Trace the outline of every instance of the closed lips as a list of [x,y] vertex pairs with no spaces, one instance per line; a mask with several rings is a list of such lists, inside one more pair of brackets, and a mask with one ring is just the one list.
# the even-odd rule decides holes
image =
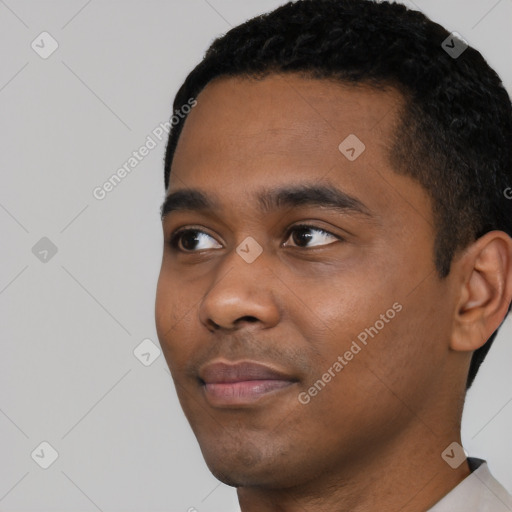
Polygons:
[[296,381],[298,380],[284,373],[259,363],[249,362],[242,362],[231,364],[217,362],[208,364],[200,369],[199,374],[200,379],[206,384],[217,383],[230,383],[246,381],[263,380],[273,380]]

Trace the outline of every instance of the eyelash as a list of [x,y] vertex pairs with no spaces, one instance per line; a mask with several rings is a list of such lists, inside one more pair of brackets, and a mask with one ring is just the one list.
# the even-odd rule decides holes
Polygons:
[[[188,254],[198,253],[200,251],[194,250],[184,250],[179,247],[179,240],[182,235],[192,232],[205,234],[213,238],[211,235],[203,230],[194,228],[182,228],[172,233],[167,243],[174,250]],[[317,231],[335,238],[342,242],[346,240],[342,237],[334,234],[317,226],[306,224],[297,224],[288,229],[286,233],[286,241],[294,231],[305,228],[313,231]],[[331,243],[318,246],[314,246],[309,249],[313,249],[317,247],[321,247],[332,244]],[[302,249],[308,249],[307,247]]]

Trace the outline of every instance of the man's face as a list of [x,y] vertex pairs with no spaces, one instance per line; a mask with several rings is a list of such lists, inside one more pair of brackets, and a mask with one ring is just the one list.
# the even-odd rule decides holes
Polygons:
[[[178,237],[175,248],[165,243],[156,299],[156,329],[182,405],[212,474],[229,485],[295,486],[377,456],[408,428],[429,430],[427,426],[443,377],[443,361],[447,354],[454,298],[450,280],[438,280],[433,263],[434,228],[430,201],[425,191],[413,179],[395,174],[389,161],[390,139],[402,99],[399,94],[286,75],[272,75],[260,81],[226,77],[211,82],[202,92],[183,129],[173,161],[168,194],[193,188],[217,204],[213,209],[184,208],[183,200],[164,217],[163,228],[166,243],[179,227],[197,230]],[[210,363],[258,362],[272,368],[281,375],[259,374],[255,368],[242,367],[232,374],[222,366],[208,370]],[[287,194],[283,191],[318,188],[352,197],[337,208],[324,203],[325,193]]]

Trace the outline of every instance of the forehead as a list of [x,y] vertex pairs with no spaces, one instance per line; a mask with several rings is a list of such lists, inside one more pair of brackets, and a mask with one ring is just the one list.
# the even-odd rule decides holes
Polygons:
[[[283,186],[298,182],[327,180],[354,195],[373,191],[377,201],[384,201],[388,196],[376,174],[392,170],[388,160],[391,140],[403,101],[402,95],[392,87],[381,91],[366,85],[347,85],[331,80],[306,78],[293,74],[275,75],[259,79],[236,77],[220,77],[209,83],[198,96],[197,103],[186,120],[174,156],[170,177],[169,192],[185,188],[200,188],[222,198],[248,198],[252,191],[261,190],[263,186]],[[349,159],[340,147],[354,146],[356,159]]]
[[207,161],[209,167],[216,164],[209,159],[213,154],[235,164],[241,160],[246,168],[253,160],[275,159],[284,158],[289,161],[306,165],[314,162],[316,168],[324,160],[331,161],[339,156],[338,144],[351,134],[356,135],[371,153],[384,157],[387,143],[392,132],[398,109],[402,103],[402,97],[396,90],[389,88],[385,91],[375,89],[365,85],[346,85],[331,80],[303,78],[294,74],[270,75],[260,80],[238,77],[221,77],[211,82],[202,90],[197,99],[198,103],[189,115],[183,128],[174,157],[172,171],[177,170],[185,165],[188,171],[203,166]]

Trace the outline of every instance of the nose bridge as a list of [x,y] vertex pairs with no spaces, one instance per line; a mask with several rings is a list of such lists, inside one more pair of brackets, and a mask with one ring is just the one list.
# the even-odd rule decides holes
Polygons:
[[253,322],[255,318],[268,326],[278,321],[279,312],[271,286],[273,275],[268,267],[263,249],[254,239],[247,237],[231,252],[217,268],[217,278],[203,298],[200,305],[199,314],[201,322],[205,325],[210,325],[214,323],[223,328],[232,329],[238,320],[250,317]]

